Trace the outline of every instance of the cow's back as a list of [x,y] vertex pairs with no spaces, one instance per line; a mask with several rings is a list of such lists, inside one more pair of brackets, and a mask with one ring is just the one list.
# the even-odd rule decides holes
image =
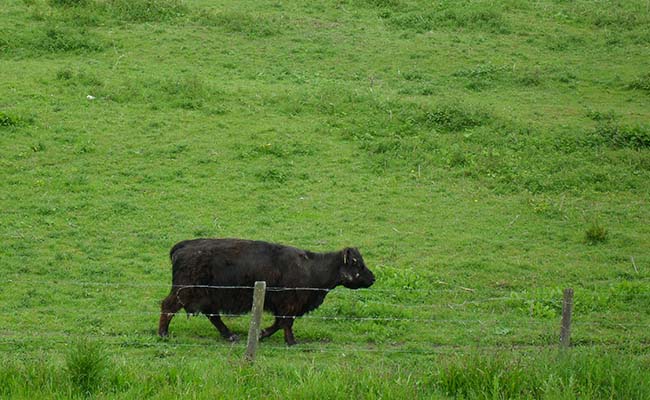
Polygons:
[[173,284],[211,285],[222,286],[232,285],[237,286],[252,286],[256,280],[265,280],[269,286],[280,282],[282,277],[291,266],[286,258],[287,247],[260,241],[254,241],[238,239],[195,239],[177,243],[172,249],[171,256],[173,267]]

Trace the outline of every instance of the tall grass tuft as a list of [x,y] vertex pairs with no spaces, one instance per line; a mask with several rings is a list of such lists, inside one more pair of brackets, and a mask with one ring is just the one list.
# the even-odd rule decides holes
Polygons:
[[606,242],[608,237],[608,233],[607,229],[598,222],[594,220],[588,227],[585,231],[585,240],[588,244],[593,245]]
[[71,382],[78,391],[84,395],[89,395],[95,392],[101,385],[105,377],[108,365],[107,357],[103,349],[98,344],[84,340],[76,344],[76,346],[68,353],[66,358],[65,369]]
[[441,367],[438,372],[438,379],[437,384],[446,394],[464,398],[492,399],[503,398],[509,399],[516,398],[540,398],[540,392],[539,377],[521,360],[507,358],[502,356],[485,356],[473,355],[450,363]]
[[503,354],[476,354],[460,357],[442,364],[434,374],[432,383],[444,394],[458,398],[487,399],[573,398],[610,398],[643,399],[649,394],[647,386],[638,384],[646,379],[648,374],[643,363],[634,358],[618,355],[614,356],[601,352],[592,351],[569,353],[553,353],[533,355],[512,355],[505,348]]

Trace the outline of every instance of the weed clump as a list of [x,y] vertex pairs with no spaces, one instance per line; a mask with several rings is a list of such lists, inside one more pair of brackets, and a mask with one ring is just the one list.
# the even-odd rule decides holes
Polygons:
[[608,121],[598,125],[595,130],[595,136],[599,139],[604,141],[614,147],[627,147],[637,149],[650,148],[650,126],[644,125],[623,125],[612,121]]
[[259,172],[254,175],[261,181],[268,184],[282,184],[286,182],[289,178],[287,171],[280,169],[274,168],[270,168]]
[[492,118],[487,112],[459,103],[453,103],[440,105],[432,110],[425,112],[421,119],[426,126],[433,127],[449,132],[459,132],[471,128],[488,124]]
[[606,242],[608,236],[608,232],[605,227],[604,227],[597,222],[593,221],[585,231],[585,240],[587,244],[594,245]]
[[633,90],[640,90],[650,94],[650,73],[646,73],[645,75],[642,75],[638,77],[627,85],[627,88]]
[[15,127],[21,125],[24,121],[21,117],[5,113],[5,112],[0,111],[0,127]]

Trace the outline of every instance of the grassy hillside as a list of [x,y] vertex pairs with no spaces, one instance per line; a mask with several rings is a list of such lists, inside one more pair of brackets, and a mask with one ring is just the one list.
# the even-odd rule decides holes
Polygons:
[[[342,0],[313,2],[172,0],[2,0],[0,18],[0,268],[5,284],[0,287],[0,398],[101,398],[255,397],[326,398],[649,398],[650,332],[650,13],[647,0],[489,1]],[[369,290],[335,289],[321,308],[294,324],[299,346],[285,349],[280,333],[262,344],[256,365],[242,363],[243,343],[226,344],[204,317],[173,319],[168,342],[155,337],[160,301],[168,292],[171,279],[168,250],[177,241],[195,237],[241,237],[285,243],[319,252],[358,246],[378,280]],[[557,351],[562,288],[576,289],[572,350]],[[224,318],[233,330],[245,337],[249,316]]]

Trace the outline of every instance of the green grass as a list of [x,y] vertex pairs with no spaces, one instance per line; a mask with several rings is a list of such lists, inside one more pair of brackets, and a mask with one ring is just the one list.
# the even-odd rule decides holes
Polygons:
[[[2,395],[11,398],[45,397],[94,398],[172,398],[180,394],[206,398],[213,396],[283,398],[321,397],[339,399],[353,397],[428,398],[532,398],[561,399],[581,397],[592,398],[645,398],[649,395],[647,386],[638,384],[648,378],[647,363],[630,356],[621,357],[606,351],[587,350],[565,353],[554,351],[493,352],[477,349],[470,355],[431,351],[426,354],[411,354],[407,357],[380,353],[373,355],[349,353],[345,350],[336,353],[320,352],[313,354],[283,349],[264,350],[258,357],[255,364],[249,364],[235,357],[237,350],[225,348],[218,350],[204,346],[187,350],[177,347],[131,348],[132,353],[139,355],[140,361],[136,369],[132,361],[120,356],[108,357],[105,350],[95,344],[86,344],[69,351],[64,361],[57,357],[46,362],[39,355],[24,362],[7,361],[0,377]],[[93,351],[80,357],[77,352],[90,346]],[[425,369],[421,368],[422,363],[432,365]],[[89,380],[94,384],[85,389]],[[215,375],[215,363],[219,365]]]
[[[650,175],[648,69],[648,6],[646,1],[476,1],[350,0],[300,3],[155,0],[6,0],[0,10],[0,267],[5,283],[0,289],[0,398],[151,398],[206,397],[335,398],[647,398],[650,291]],[[177,241],[199,236],[242,237],[280,242],[320,252],[356,245],[378,278],[374,287],[364,291],[334,290],[316,312],[294,324],[299,346],[286,350],[279,334],[262,343],[257,364],[242,363],[243,343],[226,345],[204,317],[173,319],[168,342],[156,339],[157,313],[170,284],[169,248]],[[563,288],[575,288],[573,349],[557,351]],[[248,318],[227,317],[225,322],[244,338]]]

